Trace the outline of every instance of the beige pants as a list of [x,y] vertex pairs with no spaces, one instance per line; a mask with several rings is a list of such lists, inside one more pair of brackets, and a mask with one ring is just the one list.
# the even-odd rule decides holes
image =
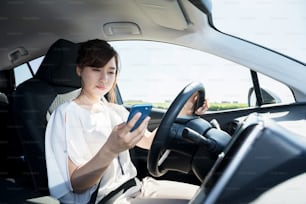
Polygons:
[[188,203],[193,196],[199,188],[199,186],[185,183],[165,180],[157,180],[150,177],[145,177],[141,182],[141,189],[136,192],[126,192],[129,193],[125,195],[116,200],[115,204],[139,204],[144,203],[148,204],[163,203],[167,203],[171,204],[172,203],[179,204]]

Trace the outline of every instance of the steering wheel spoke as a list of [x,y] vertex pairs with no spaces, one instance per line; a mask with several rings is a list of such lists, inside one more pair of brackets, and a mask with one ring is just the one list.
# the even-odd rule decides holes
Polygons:
[[[172,143],[173,141],[171,137],[176,136],[178,133],[173,133],[173,129],[172,127],[175,123],[178,116],[180,112],[188,100],[194,93],[198,92],[199,96],[199,100],[204,100],[202,101],[197,101],[196,106],[203,104],[205,97],[205,92],[203,84],[199,82],[194,82],[187,85],[178,95],[172,103],[167,111],[164,116],[158,128],[149,151],[148,158],[148,172],[154,176],[161,176],[167,172],[167,169],[165,169],[163,164],[169,155],[171,151],[166,149],[171,149],[173,145]],[[171,148],[168,147],[171,146]]]
[[159,167],[163,166],[162,165],[169,155],[171,151],[172,150],[166,150],[162,155],[158,161],[158,165],[157,163],[158,167]]

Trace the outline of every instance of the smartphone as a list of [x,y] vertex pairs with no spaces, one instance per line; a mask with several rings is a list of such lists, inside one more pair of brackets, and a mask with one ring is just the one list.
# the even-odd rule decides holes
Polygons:
[[129,114],[127,122],[129,122],[133,117],[136,113],[141,112],[141,116],[137,121],[134,126],[130,131],[132,131],[136,129],[142,122],[151,112],[152,108],[152,104],[136,104],[132,106],[130,110],[130,114]]

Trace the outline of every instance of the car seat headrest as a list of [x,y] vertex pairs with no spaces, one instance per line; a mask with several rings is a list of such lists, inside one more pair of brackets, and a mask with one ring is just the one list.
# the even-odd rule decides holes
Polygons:
[[79,45],[70,41],[62,39],[59,39],[50,47],[35,76],[35,78],[42,80],[54,85],[59,86],[74,87],[78,88],[81,87],[81,82],[79,77],[76,73],[76,60],[78,52]]

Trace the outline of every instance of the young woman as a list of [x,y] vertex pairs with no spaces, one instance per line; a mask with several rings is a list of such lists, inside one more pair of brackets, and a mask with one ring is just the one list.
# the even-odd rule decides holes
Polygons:
[[[159,181],[152,178],[146,178],[141,181],[136,179],[137,173],[129,154],[129,149],[136,145],[142,148],[149,149],[155,133],[147,130],[150,117],[146,118],[136,130],[130,131],[140,116],[139,112],[127,124],[126,121],[129,113],[123,106],[116,104],[114,89],[116,85],[118,71],[118,54],[106,41],[95,39],[82,43],[80,47],[77,62],[76,72],[80,77],[82,85],[80,95],[73,100],[60,105],[52,114],[49,120],[46,131],[46,159],[50,194],[64,203],[82,203],[97,202],[132,203],[134,198],[165,198],[190,199],[199,186],[170,181]],[[207,109],[207,102],[197,110],[197,114],[203,114]],[[181,189],[181,193],[173,189]],[[104,99],[107,93],[108,99]],[[193,96],[191,101],[196,100]]]

